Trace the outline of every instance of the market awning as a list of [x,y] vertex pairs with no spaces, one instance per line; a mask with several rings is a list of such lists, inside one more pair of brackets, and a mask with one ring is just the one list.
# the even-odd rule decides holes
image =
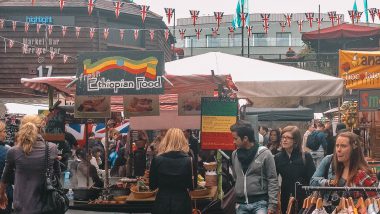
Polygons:
[[344,23],[342,24],[330,27],[308,32],[307,33],[303,33],[302,38],[303,41],[308,41],[322,39],[341,39],[346,38],[344,39],[357,38],[364,37],[379,36],[380,34],[380,27],[373,27],[365,26],[357,24],[356,25],[352,24]]

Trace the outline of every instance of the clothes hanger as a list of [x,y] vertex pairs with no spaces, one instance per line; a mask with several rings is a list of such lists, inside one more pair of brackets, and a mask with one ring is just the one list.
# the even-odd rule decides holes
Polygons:
[[303,201],[303,205],[302,208],[304,209],[308,208],[306,207],[307,205],[307,201],[309,197],[310,196],[306,197]]
[[370,198],[367,198],[365,201],[365,206],[367,209],[370,205],[372,203]]
[[366,208],[365,203],[363,197],[360,197],[358,200],[358,201],[355,207],[358,209],[360,208],[364,208],[365,209]]
[[323,202],[322,198],[318,198],[316,204],[316,209],[322,209],[323,207]]

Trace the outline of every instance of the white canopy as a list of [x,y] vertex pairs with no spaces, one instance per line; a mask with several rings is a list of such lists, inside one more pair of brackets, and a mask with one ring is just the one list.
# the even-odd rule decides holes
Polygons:
[[211,52],[166,63],[165,66],[166,74],[172,75],[207,74],[224,75],[231,74],[232,78],[238,89],[238,98],[248,98],[253,102],[255,107],[296,107],[301,104],[306,105],[312,104],[324,100],[340,97],[343,93],[344,81],[343,79],[305,70],[273,63],[217,52]]

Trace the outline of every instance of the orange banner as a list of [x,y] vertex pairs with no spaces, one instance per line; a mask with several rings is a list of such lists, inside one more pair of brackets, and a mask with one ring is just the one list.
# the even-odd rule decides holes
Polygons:
[[345,85],[347,89],[361,89],[380,88],[380,51],[353,51],[339,50],[339,77],[345,79]]

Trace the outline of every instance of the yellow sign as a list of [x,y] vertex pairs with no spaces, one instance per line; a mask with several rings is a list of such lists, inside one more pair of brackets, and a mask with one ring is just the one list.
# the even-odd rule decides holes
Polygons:
[[225,132],[230,133],[230,126],[236,123],[236,116],[202,116],[202,127],[201,131],[204,132]]
[[347,89],[351,89],[380,88],[380,51],[353,51],[339,50],[339,77],[345,79],[345,84]]

